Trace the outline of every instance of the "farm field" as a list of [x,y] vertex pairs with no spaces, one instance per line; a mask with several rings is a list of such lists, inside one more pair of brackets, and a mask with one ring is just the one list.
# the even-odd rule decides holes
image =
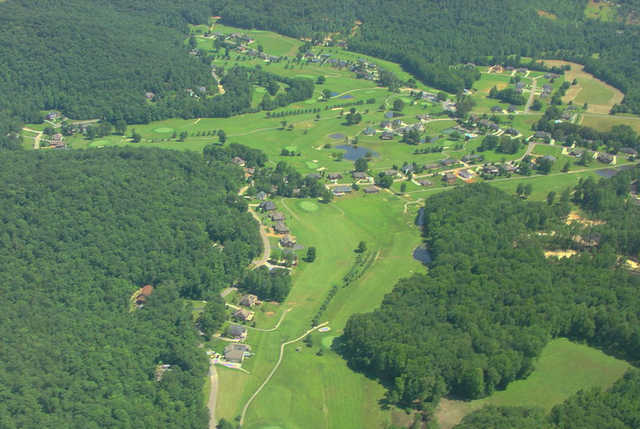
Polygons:
[[634,129],[636,132],[640,132],[640,118],[631,116],[615,116],[593,115],[584,114],[582,121],[582,125],[588,126],[600,131],[609,131],[614,125],[627,125]]
[[448,400],[443,400],[437,412],[438,418],[442,429],[450,429],[467,414],[486,405],[539,407],[549,412],[553,406],[562,402],[579,390],[594,387],[608,388],[631,367],[628,363],[606,355],[598,350],[584,345],[571,342],[563,337],[548,343],[539,357],[532,374],[525,379],[513,382],[503,391],[498,391],[486,398],[468,402]]

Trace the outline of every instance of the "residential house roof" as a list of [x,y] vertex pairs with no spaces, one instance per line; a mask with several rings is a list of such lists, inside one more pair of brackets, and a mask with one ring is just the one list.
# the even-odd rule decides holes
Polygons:
[[274,227],[274,231],[279,234],[285,234],[289,233],[289,229],[288,228],[283,222],[279,221],[275,223]]
[[365,193],[370,194],[379,192],[381,190],[377,187],[372,185],[372,186],[365,187],[364,190]]
[[268,211],[275,210],[276,208],[275,204],[271,201],[263,201],[259,206],[260,209],[264,211]]
[[230,325],[228,329],[227,330],[227,335],[232,338],[241,338],[246,336],[247,330],[246,328],[240,325]]
[[352,192],[352,187],[347,185],[340,185],[342,186],[337,186],[333,188],[332,187],[332,192],[337,195],[337,194],[341,194],[348,193]]
[[269,215],[271,220],[274,221],[281,221],[285,220],[285,217],[283,213],[278,211],[274,211]]

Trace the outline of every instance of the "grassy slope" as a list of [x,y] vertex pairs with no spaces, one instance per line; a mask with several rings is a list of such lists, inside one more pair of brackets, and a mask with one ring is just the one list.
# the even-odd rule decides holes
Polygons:
[[293,307],[278,332],[260,334],[256,342],[255,332],[250,333],[259,352],[252,363],[252,377],[221,370],[220,378],[224,391],[232,393],[219,403],[217,412],[222,417],[232,418],[236,416],[245,400],[255,389],[273,365],[279,343],[304,332],[333,284],[338,284],[355,259],[354,250],[360,240],[365,240],[372,251],[380,251],[379,257],[360,280],[340,290],[321,319],[330,321],[331,331],[325,334],[317,333],[313,336],[314,346],[310,349],[302,344],[301,351],[296,352],[296,345],[288,346],[282,366],[250,408],[245,425],[248,429],[275,425],[288,428],[344,428],[383,427],[391,418],[390,413],[379,409],[377,402],[384,393],[382,386],[360,374],[352,372],[341,358],[325,347],[323,356],[314,355],[321,346],[322,338],[337,336],[348,318],[354,312],[370,311],[378,306],[384,294],[390,291],[397,279],[416,270],[423,270],[422,266],[411,259],[411,250],[421,242],[417,229],[413,226],[414,212],[403,214],[403,201],[388,193],[373,196],[353,195],[328,205],[319,205],[319,210],[310,213],[303,210],[296,199],[281,201],[280,205],[287,216],[289,225],[302,244],[317,246],[318,258],[314,263],[302,265],[294,275],[294,287],[289,298],[283,307]]
[[595,386],[607,388],[631,366],[625,362],[606,355],[600,351],[581,344],[573,343],[565,339],[555,339],[544,348],[533,373],[526,379],[511,383],[505,391],[499,391],[484,399],[468,402],[445,400],[438,411],[442,429],[449,428],[465,415],[486,405],[541,407],[547,412],[555,405],[562,402],[579,390]]

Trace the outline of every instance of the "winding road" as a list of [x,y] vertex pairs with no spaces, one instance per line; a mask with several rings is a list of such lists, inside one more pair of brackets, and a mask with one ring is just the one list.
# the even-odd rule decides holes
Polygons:
[[240,418],[239,426],[242,427],[244,423],[245,416],[250,405],[260,392],[263,389],[273,376],[279,367],[283,359],[284,353],[284,348],[288,345],[299,341],[303,339],[308,335],[314,331],[328,324],[328,322],[324,322],[310,329],[303,334],[297,338],[282,343],[280,347],[280,352],[278,360],[274,367],[263,382],[249,399],[243,408]]

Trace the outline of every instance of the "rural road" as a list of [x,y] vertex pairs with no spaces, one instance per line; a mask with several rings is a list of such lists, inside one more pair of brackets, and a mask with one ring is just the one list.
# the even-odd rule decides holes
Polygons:
[[210,359],[209,373],[210,381],[211,386],[207,405],[209,409],[209,429],[216,429],[217,423],[215,417],[215,412],[217,396],[218,384],[217,372],[215,366]]
[[524,113],[529,113],[530,109],[535,97],[535,93],[537,89],[537,81],[538,77],[532,79],[533,81],[529,98],[528,99],[524,109]]
[[252,402],[271,379],[279,367],[282,361],[284,353],[284,348],[288,345],[296,342],[301,340],[314,331],[328,324],[328,322],[323,322],[307,331],[299,337],[295,339],[282,343],[280,347],[280,352],[278,360],[273,368],[267,377],[254,393],[249,399],[243,408],[240,418],[239,426],[242,427],[247,411],[249,407]]
[[227,287],[229,288],[225,288],[220,294],[223,298],[230,294],[232,292],[237,290],[237,287]]
[[40,141],[42,137],[43,133],[43,132],[35,130],[30,129],[25,127],[25,128],[22,129],[25,131],[36,133],[36,135],[34,138],[34,143],[33,148],[35,149],[39,149],[40,147]]
[[[265,265],[270,257],[271,251],[270,241],[269,240],[264,227],[259,217],[255,212],[251,206],[248,206],[248,210],[257,222],[258,222],[260,235],[263,243],[263,254],[260,259],[254,260],[251,264],[251,268],[256,268]],[[245,194],[249,186],[247,185],[240,189],[238,193],[241,196]]]

